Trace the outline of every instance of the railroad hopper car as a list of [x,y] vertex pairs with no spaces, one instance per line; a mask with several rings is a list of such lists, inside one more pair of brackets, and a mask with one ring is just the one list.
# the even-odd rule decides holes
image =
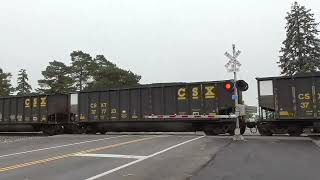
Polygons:
[[[213,135],[225,133],[233,134],[235,126],[235,117],[234,113],[235,105],[232,96],[233,93],[231,80],[220,81],[188,83],[153,84],[130,88],[116,89],[112,89],[104,91],[84,92],[80,92],[78,99],[79,123],[90,133],[104,133],[108,131],[140,131],[144,132],[151,131],[153,132],[158,131],[166,132],[171,131],[179,132],[184,131],[203,131],[209,135]],[[241,128],[243,133],[245,129],[245,123],[241,118]],[[242,96],[240,90],[239,95],[240,103]]]
[[258,88],[259,112],[259,119],[257,123],[257,127],[261,135],[283,134],[287,133],[294,136],[299,135],[307,129],[311,129],[315,132],[319,132],[320,122],[320,75],[319,71],[314,73],[302,73],[292,76],[257,78]]
[[44,95],[22,96],[18,96],[0,97],[0,131],[4,132],[17,132],[21,131],[25,132],[30,131],[42,131],[47,134],[51,135],[59,133],[67,132],[68,130],[72,130],[74,123],[75,118],[75,114],[70,114],[70,95],[66,94],[54,94],[50,95]]

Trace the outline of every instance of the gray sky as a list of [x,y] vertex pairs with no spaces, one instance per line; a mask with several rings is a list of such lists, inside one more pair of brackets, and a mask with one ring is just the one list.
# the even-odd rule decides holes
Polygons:
[[[232,74],[226,72],[224,66],[227,60],[224,54],[225,50],[231,52],[231,46],[234,42],[242,52],[239,58],[242,64],[239,77],[250,83],[250,90],[244,94],[247,103],[255,105],[257,94],[255,77],[279,75],[280,71],[276,63],[278,59],[280,46],[285,37],[285,16],[293,1],[289,0],[224,0],[97,0],[2,0],[0,8],[0,50],[1,68],[13,74],[12,82],[16,85],[16,76],[19,69],[24,68],[28,71],[32,86],[36,87],[38,79],[42,78],[41,73],[50,61],[56,60],[70,63],[69,53],[74,50],[82,50],[92,55],[103,54],[110,60],[123,68],[127,68],[138,74],[142,75],[141,83],[184,81],[183,82],[227,79],[232,78]],[[298,1],[312,9],[317,21],[320,21],[320,0],[302,0]]]

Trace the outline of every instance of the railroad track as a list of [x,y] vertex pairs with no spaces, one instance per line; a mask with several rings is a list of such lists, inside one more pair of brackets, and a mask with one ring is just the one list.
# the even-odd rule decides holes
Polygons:
[[0,137],[3,136],[47,136],[41,132],[0,132]]
[[20,141],[34,139],[45,137],[47,137],[44,134],[39,132],[39,133],[21,132],[0,132],[0,144],[3,143],[7,143]]

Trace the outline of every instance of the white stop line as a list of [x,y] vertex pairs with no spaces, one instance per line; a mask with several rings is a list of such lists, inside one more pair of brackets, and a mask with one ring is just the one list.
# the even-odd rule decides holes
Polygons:
[[[163,153],[172,149],[176,148],[180,146],[191,142],[199,139],[204,137],[206,136],[199,136],[201,137],[194,138],[190,140],[188,140],[170,147],[155,153],[147,156],[133,156],[131,157],[136,157],[137,160],[131,162],[118,167],[107,171],[89,178],[85,179],[88,180],[95,180],[102,177],[117,171],[122,169],[140,162],[145,160]],[[121,156],[125,157],[126,156],[131,156],[129,155],[112,155],[115,156]],[[107,156],[111,156],[111,154],[104,154]],[[82,154],[80,154],[76,156],[80,156]],[[105,155],[100,155],[103,156]],[[90,154],[89,155],[90,157]]]

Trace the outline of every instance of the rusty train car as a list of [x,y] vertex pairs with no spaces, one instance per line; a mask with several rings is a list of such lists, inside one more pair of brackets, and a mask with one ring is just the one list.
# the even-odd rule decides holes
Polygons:
[[257,78],[258,88],[259,114],[259,118],[257,122],[257,127],[261,135],[284,134],[288,134],[293,136],[297,136],[304,132],[304,130],[309,129],[316,133],[320,133],[320,72],[316,72],[312,73],[300,73],[296,75],[290,76],[271,77]]
[[[212,135],[228,133],[234,134],[236,116],[234,115],[235,105],[232,98],[233,92],[233,84],[231,80],[225,80],[223,81],[197,82],[193,83],[180,83],[158,84],[145,85],[136,87],[119,89],[113,89],[102,91],[79,92],[78,103],[78,117],[80,126],[86,129],[87,133],[104,133],[108,131],[199,131],[203,131],[208,135]],[[241,119],[240,123],[242,134],[245,130],[245,121]],[[239,98],[241,103],[242,95],[241,90],[239,90]],[[248,86],[244,81],[240,81],[244,87]]]

